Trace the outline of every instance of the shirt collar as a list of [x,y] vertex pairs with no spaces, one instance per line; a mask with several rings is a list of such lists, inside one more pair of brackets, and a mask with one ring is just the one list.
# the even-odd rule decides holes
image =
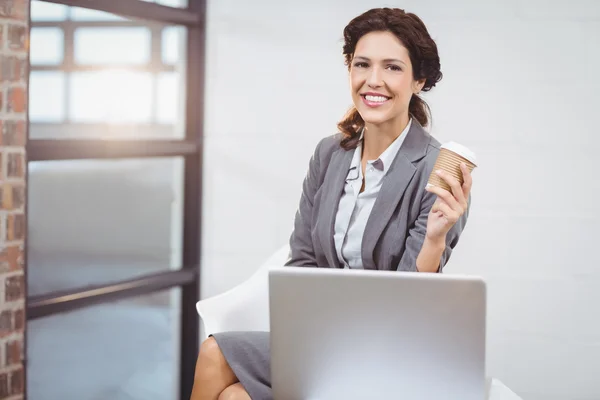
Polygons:
[[[376,160],[368,160],[367,163],[372,165],[377,169],[386,173],[389,169],[401,146],[412,124],[412,118],[410,118],[408,123],[404,130],[401,133]],[[360,169],[360,163],[362,151],[362,147],[364,132],[364,127],[362,133],[361,131],[360,141],[355,151],[353,159],[351,163],[350,170],[356,169],[357,173]]]
[[384,152],[380,155],[379,159],[383,162],[383,171],[387,172],[389,169],[408,133],[412,124],[412,117],[405,128],[401,133]]

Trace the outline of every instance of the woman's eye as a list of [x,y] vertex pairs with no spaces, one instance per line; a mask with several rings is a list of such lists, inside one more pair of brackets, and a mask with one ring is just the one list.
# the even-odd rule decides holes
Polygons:
[[364,68],[368,67],[368,64],[365,62],[357,62],[353,65],[356,67],[360,68]]
[[399,66],[395,65],[390,65],[388,66],[390,70],[395,71],[402,71],[402,70]]

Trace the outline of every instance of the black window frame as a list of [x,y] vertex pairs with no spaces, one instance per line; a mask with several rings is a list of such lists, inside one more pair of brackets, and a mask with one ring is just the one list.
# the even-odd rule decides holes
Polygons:
[[[179,392],[181,400],[190,398],[193,382],[195,365],[199,344],[199,318],[195,308],[200,296],[202,191],[202,180],[205,70],[206,0],[188,0],[187,8],[176,8],[135,0],[41,0],[47,2],[97,10],[161,25],[178,25],[187,27],[185,127],[184,139],[178,140],[110,140],[72,139],[28,139],[26,147],[28,162],[58,160],[111,159],[183,156],[184,160],[184,190],[182,248],[182,264],[180,269],[146,275],[105,285],[90,286],[26,297],[27,321],[107,302],[129,298],[177,287],[181,289],[179,371]],[[63,22],[52,23],[38,22],[29,20],[29,27],[59,25]],[[102,21],[102,26],[127,26],[127,22]],[[27,276],[27,256],[25,255],[25,273]],[[27,344],[27,330],[24,338]]]

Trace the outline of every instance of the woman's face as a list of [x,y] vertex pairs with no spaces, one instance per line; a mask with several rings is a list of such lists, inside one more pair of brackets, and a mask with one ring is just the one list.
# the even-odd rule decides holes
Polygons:
[[368,124],[382,125],[408,122],[408,111],[410,99],[414,93],[419,93],[425,81],[420,82],[413,80],[413,70],[408,51],[396,36],[388,31],[384,32],[372,32],[363,36],[357,43],[350,69],[350,79],[353,102],[364,121]]

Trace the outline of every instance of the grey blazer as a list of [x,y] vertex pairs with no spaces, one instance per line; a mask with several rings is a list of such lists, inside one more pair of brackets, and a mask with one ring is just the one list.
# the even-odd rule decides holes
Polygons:
[[[437,196],[425,190],[428,178],[433,169],[441,144],[426,132],[415,119],[384,180],[365,228],[362,245],[362,261],[365,269],[416,271],[416,260],[425,238],[428,214]],[[354,150],[346,151],[339,145],[343,135],[337,134],[321,139],[310,161],[308,172],[304,180],[299,207],[295,216],[294,229],[290,239],[290,256],[285,265],[341,268],[334,242],[334,223]],[[467,222],[468,209],[447,234],[447,244],[440,263],[440,272],[449,259]]]

